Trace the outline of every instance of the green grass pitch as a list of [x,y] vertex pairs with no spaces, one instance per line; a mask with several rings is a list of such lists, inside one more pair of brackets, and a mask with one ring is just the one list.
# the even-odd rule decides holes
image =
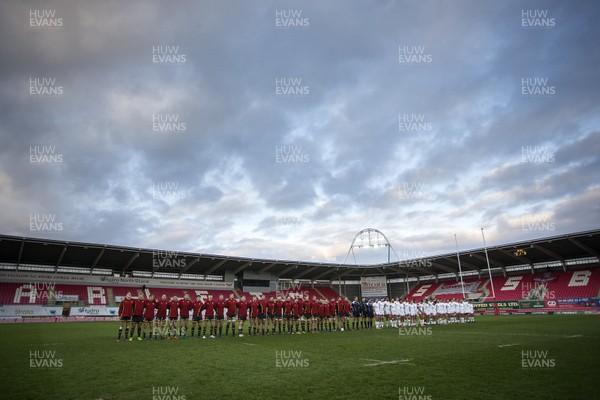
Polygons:
[[[2,350],[0,398],[5,399],[118,399],[137,400],[248,399],[404,399],[426,400],[451,399],[598,399],[598,357],[600,353],[600,315],[531,315],[525,316],[477,317],[477,323],[435,326],[428,330],[400,332],[396,329],[259,337],[116,342],[118,323],[80,323],[6,324],[0,326]],[[32,359],[43,359],[50,367],[31,367]]]

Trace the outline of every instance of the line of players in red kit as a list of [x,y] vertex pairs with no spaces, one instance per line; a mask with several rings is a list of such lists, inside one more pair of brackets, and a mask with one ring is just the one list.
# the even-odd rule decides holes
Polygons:
[[[159,300],[151,294],[146,298],[142,293],[135,299],[129,291],[120,303],[118,313],[120,322],[117,341],[120,341],[125,327],[125,341],[131,341],[137,331],[137,340],[168,339],[206,338],[207,332],[211,338],[229,336],[230,327],[232,336],[244,337],[245,325],[249,335],[294,334],[325,331],[348,330],[351,305],[346,296],[328,300],[320,300],[315,296],[311,299],[307,296],[293,298],[280,295],[266,299],[264,295],[254,296],[248,302],[244,295],[238,301],[232,292],[226,300],[222,294],[216,301],[210,293],[204,303],[199,295],[192,301],[187,293],[182,300],[174,296],[169,300],[164,293]],[[191,318],[191,333],[188,337],[189,322]]]

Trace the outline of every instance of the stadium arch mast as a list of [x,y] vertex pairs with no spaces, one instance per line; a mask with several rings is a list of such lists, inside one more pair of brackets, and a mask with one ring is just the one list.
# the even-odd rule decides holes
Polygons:
[[377,229],[371,228],[367,228],[362,230],[355,235],[344,260],[345,265],[348,258],[351,252],[356,265],[356,258],[354,252],[354,248],[371,247],[387,247],[388,252],[388,263],[390,263],[390,254],[392,251],[399,261],[399,256],[393,248],[386,236],[382,232]]

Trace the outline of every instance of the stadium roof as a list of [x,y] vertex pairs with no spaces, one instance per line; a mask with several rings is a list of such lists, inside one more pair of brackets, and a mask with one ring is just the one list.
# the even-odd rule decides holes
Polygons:
[[[374,265],[364,265],[306,262],[301,261],[261,259],[127,247],[104,244],[87,243],[5,235],[0,235],[0,269],[32,270],[36,266],[53,267],[55,272],[104,273],[109,274],[153,276],[167,277],[163,273],[174,274],[181,279],[188,279],[192,276],[200,276],[204,279],[218,279],[227,272],[237,274],[243,271],[270,272],[281,279],[332,280],[355,280],[365,276],[386,276],[390,279],[403,278],[447,278],[458,273],[457,253],[451,253]],[[600,257],[600,229],[543,238],[488,247],[489,262],[496,274],[514,270],[532,270],[542,268],[549,270],[566,269],[572,265],[583,264],[598,264]],[[463,275],[479,275],[487,273],[486,255],[483,248],[459,252]]]

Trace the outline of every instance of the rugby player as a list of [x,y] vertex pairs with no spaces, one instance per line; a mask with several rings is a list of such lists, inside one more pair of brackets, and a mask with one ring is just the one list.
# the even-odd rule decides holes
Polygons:
[[250,336],[257,335],[259,310],[260,306],[260,305],[256,296],[253,296],[251,301],[249,302],[250,314],[250,319],[249,334]]
[[392,298],[391,300],[390,298],[390,321],[391,327],[395,328],[397,327],[399,311],[399,302],[397,298],[396,299]]
[[337,328],[338,330],[343,331],[343,313],[341,301],[341,297],[338,297],[335,301],[335,316]]
[[475,323],[474,314],[474,306],[470,302],[466,301],[467,307],[467,314],[468,318],[467,322]]
[[265,329],[267,324],[266,318],[267,320],[267,303],[268,303],[264,295],[260,295],[258,302],[259,306],[258,321],[260,332],[264,337],[265,333]]
[[[239,322],[239,327],[238,329],[239,333],[238,337],[244,337],[243,332],[244,324],[247,319],[248,311],[248,307],[249,303],[246,301],[246,297],[242,296],[239,302],[237,302],[237,309],[238,311],[237,318]],[[249,327],[249,334],[251,333]]]
[[404,327],[405,325],[405,304],[407,304],[403,301],[400,301],[398,305],[398,323],[399,327]]
[[146,340],[146,330],[149,329],[149,335],[148,339],[151,340],[153,339],[154,322],[156,302],[153,294],[150,294],[145,302],[145,309],[143,317],[144,318],[142,328],[143,339]]
[[329,304],[327,300],[325,299],[321,300],[322,304],[323,302],[323,308],[324,316],[325,328],[323,328],[329,332],[332,332],[332,321]]
[[[165,338],[165,331],[168,329],[166,323],[166,319],[168,306],[169,302],[168,303],[166,294],[162,294],[161,299],[156,301],[156,324],[155,328],[160,332],[160,338],[163,339]],[[154,334],[155,338],[159,337],[158,333]]]
[[418,317],[419,313],[419,310],[417,302],[414,299],[410,305],[411,315],[411,325],[413,326],[417,326]]
[[191,334],[190,338],[193,338],[196,327],[198,331],[198,338],[200,338],[201,332],[201,328],[204,327],[204,322],[202,316],[202,311],[203,303],[200,295],[197,295],[195,302],[192,303],[192,325]]
[[283,333],[288,333],[293,334],[293,328],[294,322],[293,317],[294,313],[293,311],[294,303],[289,296],[282,302],[283,312],[283,316],[284,320],[283,322],[284,328]]
[[292,311],[292,316],[291,321],[292,325],[291,330],[292,328],[292,334],[294,334],[294,326],[295,328],[296,334],[304,333],[305,334],[306,332],[304,323],[305,317],[303,313],[305,310],[305,305],[302,298],[298,297],[292,301],[291,309]]
[[321,300],[317,300],[317,310],[318,314],[317,323],[317,332],[321,331],[323,330],[324,314],[324,305],[322,301]]
[[179,315],[179,302],[178,298],[175,294],[169,302],[168,307],[168,325],[167,340],[170,340],[171,337],[178,340],[178,328],[177,323]]
[[348,298],[349,297],[344,296],[343,299],[342,306],[343,304],[343,319],[344,325],[346,330],[350,331],[350,325],[349,321],[351,313],[351,304]]
[[309,329],[310,313],[309,296],[307,295],[297,297],[298,307],[298,324],[300,325],[302,333],[307,333]]
[[193,308],[193,303],[190,299],[188,293],[185,293],[183,299],[179,301],[180,319],[180,335],[183,339],[187,339],[187,335],[189,316],[190,312]]
[[275,302],[274,298],[271,296],[266,304],[266,318],[265,322],[267,326],[266,325],[266,329],[267,335],[271,334],[275,334],[275,313],[274,315]]
[[337,305],[335,299],[336,298],[331,298],[328,303],[329,310],[332,328],[336,332],[338,328],[337,325]]
[[216,319],[215,336],[217,333],[217,329],[218,331],[218,337],[222,337],[223,326],[224,316],[224,310],[226,306],[224,298],[224,296],[220,294],[216,303]]
[[274,323],[273,332],[274,334],[276,329],[279,333],[277,334],[282,334],[282,328],[283,320],[282,322],[283,314],[283,299],[281,295],[278,295],[277,298],[274,303],[273,310],[273,317]]
[[383,324],[384,322],[383,327],[389,327],[390,323],[391,311],[391,304],[388,297],[386,297],[383,302]]
[[129,290],[119,304],[118,315],[120,319],[120,323],[118,333],[118,337],[117,341],[120,341],[123,329],[123,325],[125,325],[125,340],[128,340],[129,331],[131,324],[131,320],[133,313],[133,305],[134,303]]
[[317,328],[319,316],[319,309],[318,311],[319,304],[315,295],[313,295],[312,301],[309,302],[310,312],[310,332],[313,333],[317,331]]
[[381,315],[383,311],[380,299],[376,299],[376,300],[373,304],[374,313],[376,322],[376,329],[380,329],[381,327],[382,319]]
[[228,336],[228,332],[231,325],[232,336],[236,337],[236,317],[237,305],[238,301],[235,298],[234,293],[230,293],[229,298],[225,302],[227,309],[227,318],[226,325],[225,336]]
[[449,319],[449,323],[455,323],[456,321],[456,309],[454,299],[452,299],[447,302],[447,312]]
[[144,317],[145,301],[145,297],[143,293],[139,293],[137,299],[134,299],[133,311],[132,318],[132,327],[131,336],[129,340],[132,341],[133,335],[137,327],[137,339],[141,341],[142,337],[141,333]]
[[207,338],[206,337],[206,331],[207,325],[211,326],[210,327],[210,338],[215,338],[214,333],[215,335],[215,309],[217,305],[217,302],[213,300],[213,295],[209,294],[206,302],[203,304],[202,309],[205,313],[205,318],[206,322],[203,328],[203,339]]

